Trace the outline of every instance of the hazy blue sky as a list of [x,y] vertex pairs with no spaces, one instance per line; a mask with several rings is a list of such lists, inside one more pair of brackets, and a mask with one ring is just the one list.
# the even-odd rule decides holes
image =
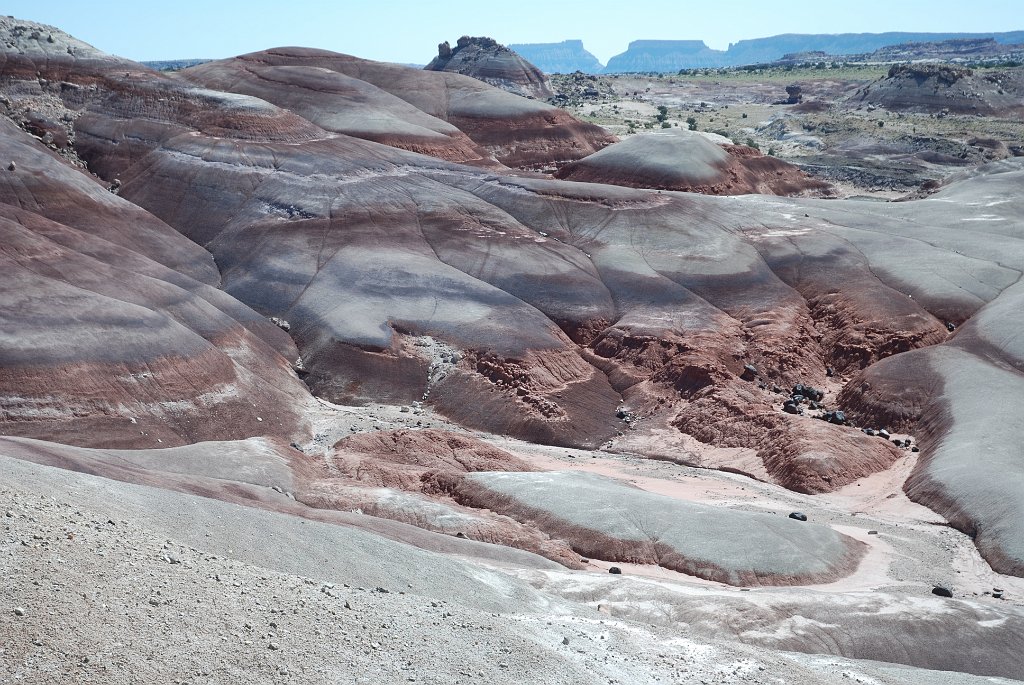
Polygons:
[[197,57],[220,58],[275,46],[296,45],[324,48],[372,59],[425,64],[436,52],[436,45],[445,39],[453,42],[462,34],[490,36],[503,43],[552,42],[578,37],[603,62],[626,49],[628,42],[635,39],[704,39],[711,47],[725,49],[730,42],[782,33],[821,33],[907,31],[986,32],[1024,30],[1024,0],[770,0],[748,1],[710,0],[603,0],[591,1],[495,0],[285,1],[258,0],[219,2],[207,0],[106,1],[102,0],[5,0],[2,11],[17,17],[52,24],[105,51],[140,61]]

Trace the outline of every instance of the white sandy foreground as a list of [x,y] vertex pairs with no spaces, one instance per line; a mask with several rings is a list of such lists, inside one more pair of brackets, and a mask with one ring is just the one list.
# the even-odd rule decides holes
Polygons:
[[[909,462],[826,496],[803,496],[741,476],[619,455],[546,447],[491,436],[492,441],[549,470],[582,470],[622,479],[644,489],[710,505],[753,511],[805,511],[812,520],[869,544],[870,552],[854,576],[829,585],[743,590],[656,568],[621,565],[625,575],[608,575],[607,564],[591,562],[592,571],[571,571],[523,552],[517,564],[429,552],[361,530],[0,457],[0,683],[407,683],[856,683],[971,684],[1015,681],[789,651],[794,640],[833,640],[832,650],[848,654],[860,642],[919,632],[924,640],[990,644],[991,654],[1013,657],[1015,634],[1005,628],[1024,622],[1024,581],[992,573],[966,537],[945,526],[935,514],[908,501],[899,489]],[[385,429],[414,418],[377,406],[374,423]],[[931,596],[930,587],[939,581],[954,586],[955,601]],[[1005,601],[982,594],[994,585],[1006,589]],[[352,421],[367,423],[364,410],[349,410]],[[847,618],[861,626],[847,633]]]

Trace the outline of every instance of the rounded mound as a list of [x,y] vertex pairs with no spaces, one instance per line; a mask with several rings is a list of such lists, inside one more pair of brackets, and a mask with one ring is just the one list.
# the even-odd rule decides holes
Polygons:
[[811,178],[794,166],[773,157],[766,157],[746,146],[720,146],[702,134],[681,130],[668,130],[626,138],[579,161],[564,166],[555,174],[560,179],[635,187],[729,195],[756,193],[778,195],[826,195],[830,193],[829,185]]

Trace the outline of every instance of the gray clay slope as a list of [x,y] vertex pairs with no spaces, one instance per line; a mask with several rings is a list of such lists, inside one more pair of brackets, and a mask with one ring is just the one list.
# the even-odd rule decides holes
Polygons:
[[[860,544],[826,527],[770,514],[754,513],[687,502],[641,490],[597,474],[565,472],[526,473],[488,472],[468,474],[469,480],[513,501],[507,504],[481,494],[480,501],[521,518],[535,518],[541,527],[564,536],[581,552],[612,560],[654,555],[662,566],[732,584],[777,584],[835,579],[852,571],[862,553]],[[602,553],[602,544],[608,539],[621,547],[617,554]]]
[[577,163],[578,167],[586,168],[592,176],[606,175],[610,178],[643,175],[666,186],[696,185],[720,181],[725,176],[723,168],[729,156],[724,149],[704,136],[686,131],[675,130],[632,136],[599,151]]

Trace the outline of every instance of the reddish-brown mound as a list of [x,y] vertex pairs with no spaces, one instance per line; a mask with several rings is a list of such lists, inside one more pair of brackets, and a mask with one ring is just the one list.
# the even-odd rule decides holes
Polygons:
[[323,509],[359,511],[365,514],[410,524],[428,530],[533,552],[571,568],[583,568],[579,557],[564,541],[551,539],[541,531],[507,517],[462,506],[452,501],[451,495],[460,488],[466,474],[481,471],[530,471],[530,465],[516,456],[469,436],[441,429],[382,431],[352,435],[336,443],[321,477],[308,480],[296,492],[296,497],[306,505]]
[[694,191],[720,195],[757,194],[792,196],[830,197],[836,192],[829,183],[810,176],[795,166],[778,158],[762,154],[759,150],[743,145],[725,146],[731,157],[728,169],[729,179],[724,186],[720,184],[707,189],[695,188]]
[[[191,273],[207,281],[217,280],[210,255],[153,216],[109,192],[86,175],[70,167],[11,124],[0,122],[0,155],[15,160],[15,168],[0,174],[0,264],[5,277],[0,284],[0,319],[4,333],[0,353],[0,430],[7,434],[44,438],[85,446],[151,447],[267,434],[295,440],[306,433],[300,407],[309,395],[289,367],[299,354],[289,338],[266,319],[219,290],[184,274]],[[49,220],[50,215],[73,225]]]
[[469,436],[436,429],[379,431],[348,436],[335,444],[331,461],[340,472],[367,484],[413,491],[434,489],[441,475],[451,476],[477,471],[532,471],[528,463],[509,453]]
[[[836,426],[811,416],[819,412],[812,411],[806,416],[792,416],[781,411],[782,397],[759,388],[755,383],[741,381],[724,388],[708,388],[683,407],[674,420],[674,425],[682,431],[712,445],[754,449],[772,481],[797,492],[816,493],[829,492],[859,479],[889,468],[903,453],[886,440],[868,436],[855,428]],[[825,403],[830,407],[846,407],[829,396]]]
[[489,152],[501,163],[510,167],[549,168],[584,157],[613,142],[615,138],[599,127],[577,120],[563,110],[540,102],[519,97],[462,74],[428,71],[392,64],[375,62],[328,51],[303,48],[281,47],[234,58],[248,65],[297,66],[315,67],[337,72],[370,84],[405,101],[429,115],[452,124]]
[[296,113],[326,130],[353,136],[451,161],[499,167],[489,155],[453,125],[425,113],[401,99],[371,84],[336,71],[308,65],[281,66],[259,63],[243,57],[202,64],[181,72],[182,77],[209,88],[255,96]]

